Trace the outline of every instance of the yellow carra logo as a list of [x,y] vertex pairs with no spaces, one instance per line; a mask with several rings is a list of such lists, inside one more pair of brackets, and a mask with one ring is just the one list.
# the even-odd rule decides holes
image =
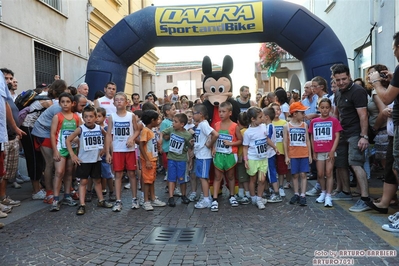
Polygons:
[[184,22],[189,23],[218,22],[221,22],[225,20],[233,22],[233,21],[244,20],[251,20],[255,18],[254,14],[253,5],[247,5],[231,5],[215,7],[203,7],[181,8],[165,8],[165,9],[161,16],[160,23],[180,23]]

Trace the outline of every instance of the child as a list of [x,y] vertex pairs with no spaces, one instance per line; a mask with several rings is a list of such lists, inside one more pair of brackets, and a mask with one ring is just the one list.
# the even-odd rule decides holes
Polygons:
[[[268,174],[269,183],[272,184],[273,190],[272,194],[267,202],[273,203],[282,202],[279,192],[279,188],[277,180],[276,161],[276,157],[279,153],[277,150],[277,154],[274,149],[269,145],[267,149],[268,165],[268,169],[267,176]],[[275,143],[276,139],[276,133],[274,127],[272,123],[275,117],[275,110],[271,107],[267,107],[263,109],[264,117],[264,121],[266,125],[268,137],[270,139]]]
[[[188,151],[188,160],[186,170],[187,176],[189,176],[191,189],[191,193],[189,194],[188,199],[192,202],[196,200],[197,196],[196,192],[197,190],[197,179],[195,176],[195,171],[193,171],[194,167],[193,168],[194,160],[194,154],[193,149],[192,149]],[[195,125],[193,122],[193,111],[190,109],[185,112],[186,116],[187,114],[188,121],[186,125],[183,127],[192,135],[190,136],[194,136],[195,132]]]
[[[237,166],[236,166],[239,185],[238,195],[236,195],[236,198],[239,203],[245,205],[250,203],[251,201],[249,200],[250,196],[249,187],[249,176],[247,172],[246,173],[245,163],[243,160],[243,147],[241,144],[238,149],[238,159]],[[241,135],[244,136],[245,131],[248,129],[248,121],[246,112],[241,112],[238,117],[237,123],[240,128]]]
[[139,205],[137,199],[137,184],[135,175],[136,165],[136,158],[134,149],[135,147],[135,140],[139,134],[136,117],[133,113],[126,111],[127,101],[127,96],[122,92],[116,92],[114,99],[114,104],[116,107],[117,111],[109,116],[108,121],[108,128],[106,136],[105,149],[107,162],[113,164],[113,168],[115,172],[115,179],[116,201],[112,209],[115,212],[120,212],[122,208],[121,196],[121,192],[123,171],[126,169],[131,186],[132,198],[132,209],[138,209]]
[[163,139],[168,139],[170,143],[168,155],[168,174],[169,196],[168,205],[175,208],[175,202],[173,196],[176,182],[179,182],[181,188],[182,196],[182,202],[189,205],[190,201],[186,196],[186,184],[188,180],[187,178],[186,171],[188,155],[187,153],[191,146],[190,140],[192,139],[192,135],[184,128],[187,122],[187,116],[184,114],[176,114],[173,120],[173,127],[170,127],[162,131]]
[[327,98],[322,98],[318,105],[321,117],[313,119],[310,123],[309,132],[311,135],[311,140],[313,148],[313,160],[316,160],[316,164],[318,176],[318,181],[321,186],[322,190],[321,194],[316,200],[317,203],[324,203],[325,207],[333,207],[331,196],[333,185],[333,171],[335,156],[336,156],[335,151],[338,145],[340,133],[343,129],[339,121],[335,118],[330,116],[331,106],[332,108],[331,101]]
[[[84,108],[82,116],[86,124],[80,126],[70,135],[68,137],[66,141],[66,145],[72,160],[77,166],[76,175],[80,180],[79,190],[80,200],[80,205],[76,213],[78,215],[82,215],[86,213],[85,204],[85,195],[87,182],[89,176],[94,180],[95,190],[97,194],[98,200],[97,206],[102,207],[109,208],[113,207],[111,203],[105,201],[102,194],[101,177],[101,160],[100,155],[103,151],[103,140],[106,133],[100,126],[95,124],[97,113],[96,115],[96,110],[93,106],[89,105]],[[75,156],[70,142],[77,137],[79,137],[80,142],[79,145],[79,156]]]
[[[276,146],[278,149],[279,153],[276,157],[276,165],[279,182],[279,193],[281,197],[285,197],[284,188],[290,188],[290,177],[291,175],[288,170],[288,167],[285,162],[284,147],[284,139],[283,128],[287,121],[279,118],[281,111],[279,103],[273,103],[270,105],[275,111],[275,117],[272,123],[275,129],[276,135]],[[286,185],[283,188],[284,182],[284,175],[286,175],[287,181]]]
[[[116,201],[116,197],[114,193],[114,187],[113,180],[114,176],[112,173],[111,166],[106,161],[106,157],[102,156],[101,166],[102,188],[105,189],[107,185],[108,186],[109,194],[109,201],[113,202]],[[106,132],[108,128],[108,127],[107,125],[106,127],[104,122],[106,118],[106,111],[103,107],[99,107],[96,109],[97,113],[96,124],[98,125]]]
[[172,104],[178,101],[179,101],[179,97],[178,93],[179,91],[178,87],[174,86],[172,90],[174,91],[168,96],[169,101],[172,103]]
[[194,110],[193,115],[194,121],[198,123],[198,125],[195,131],[194,142],[194,153],[196,157],[195,162],[195,169],[196,177],[200,179],[202,190],[204,196],[203,199],[195,204],[195,208],[200,209],[209,208],[211,204],[209,197],[209,173],[210,167],[212,160],[211,148],[219,136],[219,134],[212,128],[210,126],[207,120],[208,114],[207,109],[203,104],[194,106]]
[[53,153],[55,172],[53,183],[54,193],[54,199],[50,209],[51,212],[59,211],[61,203],[59,199],[59,195],[63,179],[64,180],[65,194],[62,203],[71,206],[75,206],[78,204],[72,198],[70,194],[70,190],[72,182],[72,177],[73,165],[66,144],[67,137],[72,134],[77,127],[81,124],[81,120],[77,114],[73,113],[72,108],[75,104],[73,96],[68,93],[62,93],[59,97],[59,103],[62,109],[62,110],[53,117],[51,127],[51,134],[50,136]]
[[189,100],[186,98],[182,98],[181,101],[181,106],[180,113],[184,113],[189,110]]
[[238,125],[230,120],[233,108],[230,102],[222,102],[219,107],[219,116],[221,121],[216,123],[214,127],[215,131],[220,133],[215,146],[212,151],[212,155],[214,156],[215,176],[213,187],[213,200],[211,206],[211,211],[218,212],[218,194],[224,174],[227,176],[230,194],[229,202],[232,207],[238,207],[238,202],[234,196],[235,186],[235,166],[237,162],[237,152],[238,148],[242,143],[242,136]]
[[[142,130],[140,134],[140,141],[139,145],[140,153],[140,158],[142,166],[142,177],[144,185],[144,200],[143,209],[147,211],[153,210],[153,206],[157,206],[162,207],[167,204],[155,198],[155,189],[154,184],[156,177],[156,171],[158,156],[158,146],[159,144],[156,139],[154,133],[151,129],[158,126],[159,122],[158,118],[159,116],[158,112],[152,110],[148,110],[143,112],[141,119],[145,126]],[[150,197],[152,201],[152,205],[150,201]]]
[[[263,111],[258,107],[250,107],[247,111],[247,117],[250,122],[250,127],[244,132],[243,147],[243,157],[248,174],[250,177],[250,182],[249,186],[252,203],[258,207],[258,209],[265,209],[266,200],[261,197],[265,187],[265,176],[268,168],[267,153],[267,146],[271,145],[276,152],[277,149],[272,141],[268,137],[266,127],[263,123]],[[255,189],[256,181],[258,181],[257,194],[258,196],[255,195]]]
[[[307,204],[305,194],[307,183],[307,179],[306,174],[309,170],[309,166],[312,162],[312,156],[310,143],[308,135],[308,130],[307,125],[304,121],[304,113],[308,108],[300,102],[296,102],[290,105],[290,113],[292,117],[291,121],[284,125],[284,140],[285,160],[287,165],[291,163],[291,172],[292,174],[294,191],[295,195],[290,200],[290,204],[299,203],[300,206],[306,206]],[[298,179],[299,175],[301,179],[301,195],[299,195],[299,183]]]
[[[162,109],[164,116],[164,120],[161,122],[160,129],[161,132],[170,127],[172,127],[173,119],[176,113],[176,109],[174,104],[172,103],[167,103],[163,105]],[[162,159],[163,165],[165,169],[167,172],[168,166],[167,157],[169,149],[169,140],[163,139],[162,140]],[[165,182],[167,179],[167,173],[166,171],[165,177]],[[167,186],[167,184],[165,190],[168,191]]]

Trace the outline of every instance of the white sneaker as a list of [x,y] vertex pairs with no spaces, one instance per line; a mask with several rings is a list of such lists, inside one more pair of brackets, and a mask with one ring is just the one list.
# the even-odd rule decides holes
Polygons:
[[327,207],[333,207],[333,205],[331,197],[325,197],[324,206]]
[[151,205],[154,207],[165,207],[166,205],[166,203],[162,201],[157,198],[156,197],[154,201],[152,201]]
[[16,182],[13,182],[12,186],[13,188],[18,189],[22,188],[22,186]]
[[279,191],[280,197],[285,197],[286,196],[285,192],[283,188],[279,188]]
[[204,199],[196,203],[194,207],[197,209],[202,209],[209,208],[210,206],[210,201],[208,201]]
[[32,194],[32,199],[35,200],[41,200],[45,199],[46,195],[46,194],[43,190],[39,190],[36,194]]
[[154,210],[154,209],[150,202],[145,202],[142,207],[143,209],[147,211],[151,211]]
[[217,212],[218,210],[218,202],[217,201],[213,201],[211,205],[211,207],[210,207],[212,212]]
[[317,199],[316,198],[316,203],[324,203],[325,202],[326,194],[325,193],[321,193]]
[[174,192],[174,196],[178,196],[181,197],[182,195],[182,194],[179,187],[175,187]]
[[139,204],[137,198],[133,198],[132,201],[132,205],[131,209],[139,209]]
[[394,223],[398,221],[399,219],[399,212],[397,212],[393,214],[388,216],[388,220],[392,223]]
[[126,189],[130,189],[131,187],[130,183],[128,183],[123,187]]
[[191,202],[195,201],[196,199],[196,192],[191,192],[188,198]]
[[263,210],[261,209],[265,209],[265,206],[262,200],[258,200],[256,204],[258,208],[258,209]]

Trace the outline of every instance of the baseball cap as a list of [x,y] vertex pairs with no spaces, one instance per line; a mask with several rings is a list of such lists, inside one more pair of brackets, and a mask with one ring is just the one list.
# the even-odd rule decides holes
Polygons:
[[290,114],[292,114],[297,111],[305,111],[309,109],[310,108],[305,106],[300,102],[295,102],[290,105],[290,109],[289,110]]
[[297,89],[293,89],[292,92],[295,93],[299,94],[299,90]]

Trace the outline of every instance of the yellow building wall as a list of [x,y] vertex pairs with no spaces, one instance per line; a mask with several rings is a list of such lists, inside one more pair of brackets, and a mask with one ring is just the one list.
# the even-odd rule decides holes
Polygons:
[[[90,15],[89,28],[89,44],[90,50],[94,49],[97,43],[102,36],[104,34],[124,17],[129,15],[129,8],[131,13],[132,13],[152,4],[152,1],[140,0],[93,0],[89,1],[94,9]],[[158,60],[154,52],[154,49],[152,49],[144,55],[137,61],[133,65],[128,68],[125,86],[125,92],[129,95],[135,92],[140,93],[141,81],[141,76],[133,73],[138,73],[138,71],[134,71],[134,68],[142,69],[150,74],[155,75],[155,66]],[[103,88],[92,88],[98,90]]]

